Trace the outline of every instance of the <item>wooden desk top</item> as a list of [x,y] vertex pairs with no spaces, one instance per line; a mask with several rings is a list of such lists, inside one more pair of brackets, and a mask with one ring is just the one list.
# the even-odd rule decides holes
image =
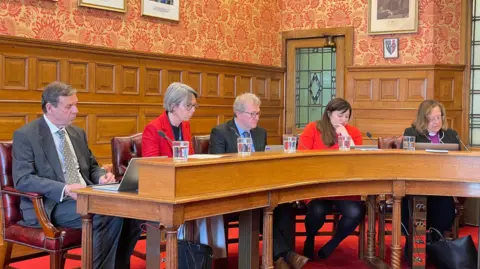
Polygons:
[[[210,199],[215,199],[276,190],[299,188],[313,188],[319,184],[336,183],[347,183],[351,191],[346,191],[343,186],[341,192],[321,193],[326,196],[352,195],[363,194],[358,186],[367,186],[370,190],[386,181],[399,180],[414,183],[419,181],[448,182],[480,183],[480,152],[466,152],[432,153],[421,151],[387,150],[367,151],[351,150],[346,152],[338,151],[302,151],[292,154],[280,152],[258,152],[246,157],[230,154],[225,157],[214,159],[190,159],[184,162],[176,162],[171,159],[146,159],[138,161],[139,169],[139,193],[118,193],[93,190],[89,188],[77,191],[78,193],[93,194],[108,197],[121,195],[125,199],[163,202],[173,204],[181,204]],[[388,190],[377,188],[377,194],[392,193],[391,186]],[[317,193],[304,198],[320,197]]]
[[171,158],[146,158],[138,162],[145,164],[179,167],[187,167],[217,164],[244,162],[260,161],[276,159],[281,159],[302,158],[312,156],[356,156],[359,158],[363,156],[394,155],[404,155],[427,156],[437,155],[440,156],[473,156],[480,157],[480,152],[466,151],[453,151],[446,153],[433,153],[422,150],[409,151],[405,150],[395,150],[391,149],[385,150],[382,149],[378,150],[352,150],[348,151],[328,150],[300,150],[295,153],[271,152],[255,152],[250,155],[252,156],[240,156],[237,154],[222,154],[224,157],[208,159],[190,159],[187,161],[175,161]]

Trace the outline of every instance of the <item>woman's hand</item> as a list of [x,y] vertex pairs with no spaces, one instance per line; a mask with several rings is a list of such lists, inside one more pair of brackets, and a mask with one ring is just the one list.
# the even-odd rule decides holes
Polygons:
[[350,136],[346,129],[344,125],[340,124],[336,124],[333,126],[335,129],[337,134],[341,135],[342,136]]

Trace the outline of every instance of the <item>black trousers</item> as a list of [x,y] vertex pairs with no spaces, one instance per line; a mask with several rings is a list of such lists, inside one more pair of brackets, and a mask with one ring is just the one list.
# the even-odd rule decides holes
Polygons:
[[[130,268],[130,257],[141,234],[140,224],[144,221],[99,215],[94,215],[93,220],[93,268],[98,269],[126,269]],[[80,229],[82,226],[81,216],[76,213],[76,201],[70,199],[56,205],[52,213],[52,222],[55,226]]]
[[[294,250],[294,227],[293,204],[291,203],[279,204],[274,210],[273,215],[273,254],[275,261],[283,255],[289,252]],[[263,232],[263,212],[260,218],[260,232]]]
[[337,226],[336,232],[332,238],[323,246],[319,254],[322,258],[328,257],[340,243],[342,241],[353,232],[365,217],[365,207],[360,201],[346,200],[336,200],[314,199],[307,204],[308,212],[305,219],[305,225],[307,236],[304,248],[304,255],[313,258],[314,238],[318,231],[324,224],[326,219],[326,215],[331,213],[334,207],[340,212],[341,216]]
[[[454,222],[455,216],[455,206],[453,197],[443,196],[427,196],[427,230],[431,227],[435,228],[442,234],[451,229]],[[408,232],[410,221],[410,216],[413,216],[413,209],[409,207],[408,202],[408,195],[402,199],[402,210],[401,214],[402,220],[402,224],[406,227],[402,227],[402,231],[405,235],[405,228]],[[432,240],[438,239],[436,233],[432,233]]]

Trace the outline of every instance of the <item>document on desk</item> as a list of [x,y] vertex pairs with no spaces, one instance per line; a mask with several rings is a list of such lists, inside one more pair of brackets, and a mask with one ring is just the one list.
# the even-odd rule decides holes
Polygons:
[[189,157],[187,158],[191,159],[214,159],[224,157],[227,155],[222,155],[206,154],[195,154],[187,156]]

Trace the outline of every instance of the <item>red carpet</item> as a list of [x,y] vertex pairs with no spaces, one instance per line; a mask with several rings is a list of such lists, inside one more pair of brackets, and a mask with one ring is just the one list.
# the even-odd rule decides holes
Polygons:
[[[357,259],[357,250],[358,240],[356,236],[351,236],[344,240],[341,244],[327,260],[310,262],[304,269],[311,269],[316,268],[321,269],[325,268],[342,269],[349,269],[353,268],[358,269],[368,268],[363,261]],[[22,269],[39,268],[49,268],[49,257],[47,256],[11,264],[13,266]],[[228,269],[237,269],[238,257],[237,259],[238,245],[233,243],[229,248]],[[476,244],[478,239],[477,235],[478,231],[478,227],[467,227],[460,229],[460,236],[471,234]],[[131,269],[144,269],[146,266],[145,261],[132,256],[131,265]],[[80,267],[80,262],[78,261],[67,260],[65,268],[68,269],[78,267]],[[296,242],[296,249],[298,253],[302,252],[304,237],[297,237]],[[329,238],[327,237],[317,237],[316,244],[317,251]],[[145,241],[143,240],[137,244],[137,249],[141,251],[145,251]],[[387,257],[389,257],[390,236],[386,238],[387,247]],[[231,236],[235,236],[238,232],[233,229],[229,231]],[[303,229],[303,225],[299,225],[298,230]],[[406,264],[403,264],[402,268],[407,268]],[[79,253],[79,249],[72,251]],[[165,264],[162,264],[161,268],[165,268]],[[218,269],[225,269],[223,268],[215,268]]]

